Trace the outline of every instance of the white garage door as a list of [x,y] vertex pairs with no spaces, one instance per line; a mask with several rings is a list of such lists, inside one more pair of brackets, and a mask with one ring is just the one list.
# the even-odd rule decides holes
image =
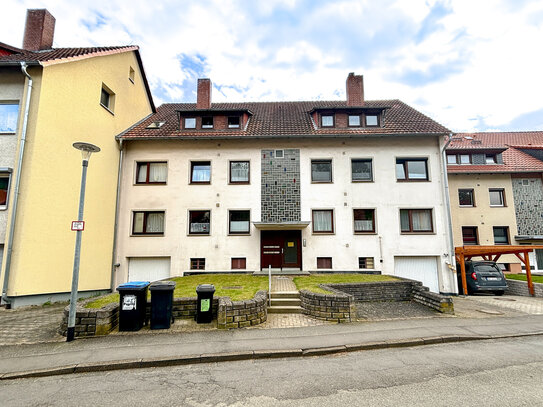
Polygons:
[[411,256],[407,257],[395,257],[395,275],[414,280],[420,281],[433,292],[439,293],[438,272],[436,257],[422,257]]
[[169,278],[170,276],[170,257],[157,257],[155,258],[129,258],[129,264],[128,281],[154,281]]

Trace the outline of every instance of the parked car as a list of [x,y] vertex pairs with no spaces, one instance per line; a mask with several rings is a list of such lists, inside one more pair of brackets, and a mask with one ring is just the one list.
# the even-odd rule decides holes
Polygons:
[[[466,278],[468,294],[479,292],[490,292],[496,295],[503,295],[507,287],[507,282],[503,273],[495,262],[491,261],[466,261],[465,266]],[[457,263],[457,273],[459,293],[463,293],[462,284],[460,265]]]

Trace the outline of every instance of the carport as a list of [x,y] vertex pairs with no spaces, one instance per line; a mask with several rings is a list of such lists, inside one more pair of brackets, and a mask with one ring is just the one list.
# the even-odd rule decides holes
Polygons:
[[474,257],[482,257],[484,260],[497,262],[501,255],[508,254],[514,254],[525,266],[527,277],[527,281],[530,294],[534,296],[534,289],[532,280],[529,256],[529,252],[531,252],[535,249],[543,249],[543,246],[537,245],[530,246],[508,245],[502,246],[464,246],[455,248],[455,254],[456,260],[460,265],[463,290],[464,295],[468,295],[465,268],[465,261],[470,260]]

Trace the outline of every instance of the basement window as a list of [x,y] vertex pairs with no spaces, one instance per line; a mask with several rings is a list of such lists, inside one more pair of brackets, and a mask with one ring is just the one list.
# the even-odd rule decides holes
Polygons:
[[359,269],[374,269],[374,258],[372,257],[360,257],[358,258],[359,264]]
[[240,269],[246,269],[246,258],[231,258],[231,269],[235,270]]
[[190,269],[193,270],[205,270],[205,258],[191,258],[190,261]]
[[317,269],[332,269],[332,257],[317,257]]

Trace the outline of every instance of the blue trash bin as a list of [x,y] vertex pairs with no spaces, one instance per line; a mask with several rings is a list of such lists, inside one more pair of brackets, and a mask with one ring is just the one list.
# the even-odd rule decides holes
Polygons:
[[146,321],[147,296],[149,283],[148,281],[136,281],[122,284],[117,287],[117,290],[120,294],[119,325],[119,331],[136,331],[140,330]]

